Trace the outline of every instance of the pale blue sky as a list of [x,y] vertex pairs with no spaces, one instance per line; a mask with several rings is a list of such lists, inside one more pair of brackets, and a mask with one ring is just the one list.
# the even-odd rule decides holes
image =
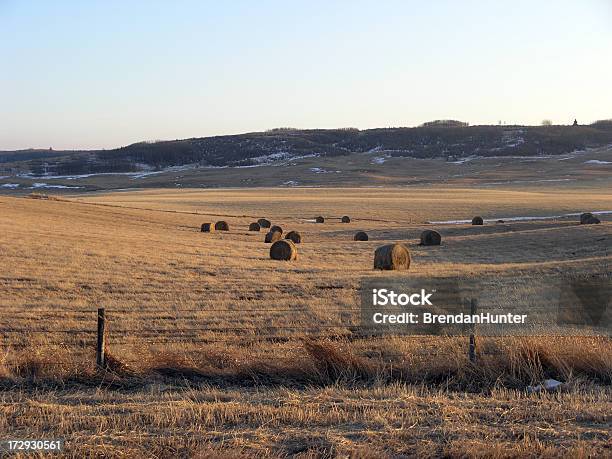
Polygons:
[[283,126],[307,128],[412,126],[431,119],[456,118],[473,124],[498,122],[537,124],[546,117],[557,123],[585,122],[612,117],[612,0],[515,0],[508,2],[486,0],[322,1],[136,1],[0,0],[0,149],[36,147],[71,148],[110,148],[142,140],[171,139],[254,131]]

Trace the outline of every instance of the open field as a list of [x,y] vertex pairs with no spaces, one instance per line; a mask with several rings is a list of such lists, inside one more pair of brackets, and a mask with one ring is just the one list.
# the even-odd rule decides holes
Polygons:
[[[67,438],[67,456],[233,457],[237,455],[324,457],[447,456],[610,456],[612,343],[602,338],[535,338],[481,339],[477,366],[467,362],[464,338],[367,338],[357,334],[359,281],[365,276],[406,276],[400,272],[373,272],[373,249],[386,242],[403,241],[409,246],[413,261],[408,276],[476,278],[483,275],[536,279],[572,273],[610,273],[612,214],[601,214],[602,225],[579,225],[576,217],[471,226],[463,224],[430,224],[426,222],[470,219],[476,214],[488,219],[561,215],[586,211],[612,211],[612,192],[596,180],[584,188],[556,182],[500,188],[427,187],[162,190],[73,195],[54,200],[0,196],[0,413],[0,430],[7,437]],[[247,232],[248,224],[261,216],[303,235],[297,262],[270,261],[263,232]],[[94,370],[95,309],[107,308],[110,367],[108,373]],[[562,393],[527,395],[525,388],[550,376],[568,383]],[[417,246],[421,230],[435,227],[444,237],[440,247]],[[200,224],[224,219],[231,225],[229,233],[200,233]],[[369,242],[353,242],[356,230],[368,231]],[[319,214],[328,218],[324,225],[310,221]],[[351,215],[351,224],[339,223],[342,215]]]

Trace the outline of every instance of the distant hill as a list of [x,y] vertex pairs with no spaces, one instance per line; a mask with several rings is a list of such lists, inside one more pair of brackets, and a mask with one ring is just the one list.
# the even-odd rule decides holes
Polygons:
[[370,151],[380,151],[391,157],[438,158],[459,159],[470,156],[528,156],[565,154],[572,151],[612,144],[612,129],[609,121],[601,121],[588,126],[468,126],[456,121],[440,121],[413,128],[387,128],[363,130],[353,129],[322,129],[306,130],[283,128],[262,132],[158,142],[142,142],[111,150],[83,151],[27,150],[0,153],[0,172],[25,172],[37,175],[61,175],[154,170],[190,164],[224,167],[259,165],[278,159],[289,159],[302,156],[337,156]]
[[4,151],[0,151],[0,163],[29,161],[43,159],[48,159],[66,156],[68,154],[82,154],[88,151],[67,151],[48,149],[25,149],[27,150]]

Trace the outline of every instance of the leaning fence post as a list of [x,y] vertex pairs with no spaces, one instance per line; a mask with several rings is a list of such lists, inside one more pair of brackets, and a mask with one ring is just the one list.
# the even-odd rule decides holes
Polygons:
[[97,323],[97,337],[96,358],[96,362],[97,366],[103,368],[105,365],[105,308],[98,308]]
[[[469,361],[474,362],[476,358],[476,354],[475,331],[475,326],[472,320],[471,329],[471,333],[469,337]],[[470,315],[473,316],[476,314],[477,306],[477,300],[472,298],[470,301]]]

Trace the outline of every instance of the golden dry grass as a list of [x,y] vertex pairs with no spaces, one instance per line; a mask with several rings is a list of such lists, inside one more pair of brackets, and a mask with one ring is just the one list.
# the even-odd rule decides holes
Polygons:
[[[68,456],[216,456],[228,454],[317,457],[351,455],[356,457],[468,455],[511,456],[609,455],[612,357],[609,339],[581,338],[481,340],[478,366],[467,363],[465,341],[458,338],[358,338],[350,336],[357,318],[357,289],[360,278],[372,275],[373,249],[386,242],[402,241],[410,245],[413,273],[423,276],[519,275],[525,277],[572,272],[599,272],[610,264],[610,224],[581,226],[571,219],[492,225],[434,225],[444,238],[442,247],[418,247],[425,220],[469,219],[478,213],[486,218],[526,215],[551,215],[588,210],[612,210],[610,193],[564,189],[525,191],[393,188],[387,189],[155,191],[76,196],[71,201],[0,198],[0,257],[2,261],[0,331],[0,430],[12,437],[35,436],[68,438]],[[248,232],[248,223],[265,216],[286,230],[298,230],[304,238],[296,263],[270,261],[262,233]],[[94,367],[95,307],[106,306],[109,318],[110,371],[98,373]],[[565,393],[526,396],[525,385],[551,376],[568,382]],[[228,233],[200,234],[200,223],[224,219],[231,225]],[[357,243],[351,239],[357,229],[367,230],[371,240]],[[317,214],[327,216],[323,225],[310,222]],[[350,215],[351,224],[341,224],[341,215]]]

